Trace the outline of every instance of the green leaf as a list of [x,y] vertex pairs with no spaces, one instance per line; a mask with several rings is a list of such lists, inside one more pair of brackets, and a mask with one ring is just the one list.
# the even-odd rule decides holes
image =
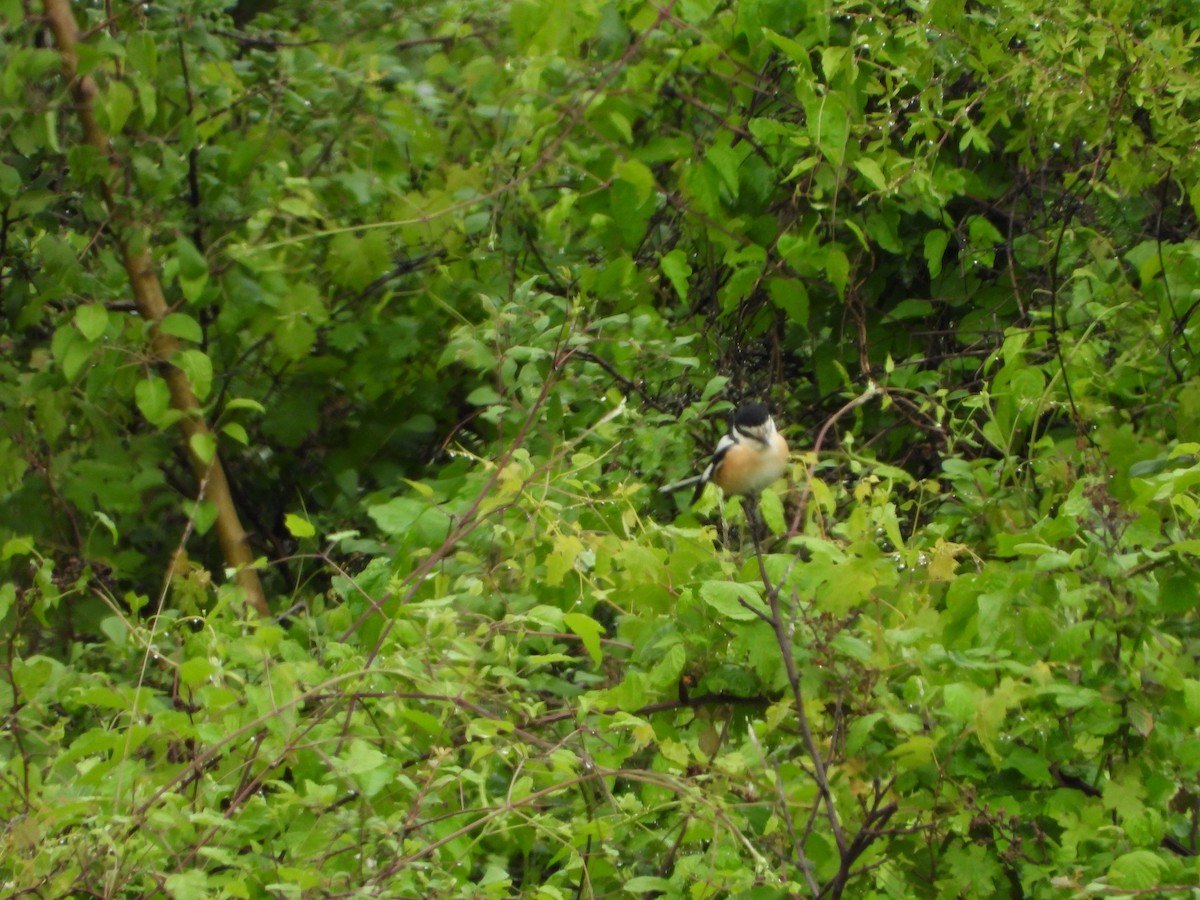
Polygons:
[[477,388],[468,394],[466,398],[466,402],[475,406],[490,406],[501,402],[502,398],[500,394],[492,387],[488,385],[484,385]]
[[798,279],[771,278],[766,281],[767,293],[774,305],[786,314],[789,322],[796,325],[804,326],[808,324],[809,316],[809,295],[804,283]]
[[95,510],[93,514],[97,521],[106,528],[115,544],[119,541],[119,535],[116,524],[109,515],[101,510]]
[[172,874],[166,877],[165,882],[166,889],[173,900],[200,900],[212,896],[209,885],[209,877],[203,869],[192,869],[185,872]]
[[298,538],[306,538],[313,537],[316,533],[316,529],[308,519],[299,515],[288,512],[285,516],[285,526],[291,535]]
[[197,349],[186,349],[174,355],[171,362],[184,372],[198,400],[202,401],[207,398],[211,390],[213,376],[212,363],[208,356],[203,352]]
[[104,104],[108,120],[108,130],[111,135],[117,135],[122,131],[134,107],[134,94],[123,81],[114,80],[109,83],[105,92]]
[[681,642],[671,643],[669,648],[660,657],[648,674],[648,683],[655,688],[661,690],[666,690],[676,686],[686,664],[687,655],[686,650]]
[[73,382],[85,367],[91,363],[93,358],[93,345],[80,334],[76,334],[66,327],[61,330],[67,334],[62,344],[56,344],[53,349],[56,356],[58,356],[64,377],[69,382]]
[[787,528],[784,506],[780,495],[772,491],[766,491],[761,496],[759,502],[759,511],[771,534],[782,534]]
[[546,568],[545,583],[550,586],[557,586],[562,584],[567,574],[576,570],[579,557],[586,551],[583,543],[577,536],[569,534],[559,534],[554,537],[552,552],[546,556]]
[[328,256],[325,264],[335,283],[353,290],[361,290],[386,274],[394,265],[386,233],[378,229],[361,235],[346,233],[336,235],[330,243]]
[[568,613],[563,616],[563,623],[574,633],[579,636],[584,646],[595,665],[599,666],[602,659],[602,650],[600,640],[600,636],[605,633],[604,627],[587,615],[576,613]]
[[868,662],[873,655],[871,645],[866,641],[856,636],[842,632],[831,641],[831,646],[841,654],[862,663]]
[[276,346],[285,357],[293,361],[302,359],[308,356],[316,340],[316,331],[313,325],[299,315],[287,317],[275,331],[273,336]]
[[927,231],[924,238],[924,255],[931,278],[936,278],[941,274],[944,255],[949,241],[949,233],[941,229]]
[[755,611],[760,611],[763,616],[769,616],[770,612],[764,603],[758,591],[750,585],[738,582],[722,581],[706,581],[700,584],[699,596],[707,604],[723,616],[738,621],[748,621],[760,618]]
[[717,171],[725,188],[729,192],[730,198],[737,199],[739,191],[739,169],[748,147],[742,143],[743,153],[731,147],[719,145],[712,145],[705,154],[708,161]]
[[217,438],[211,432],[199,432],[189,437],[189,445],[192,451],[199,460],[206,465],[211,464],[216,455],[217,445]]
[[219,671],[216,665],[208,657],[192,657],[180,664],[179,673],[181,681],[189,687],[197,687],[214,675]]
[[178,237],[174,244],[174,254],[178,269],[180,288],[187,302],[196,302],[202,294],[208,278],[208,265],[204,257],[190,240],[184,237]]
[[[846,101],[839,92],[829,92],[818,98],[814,98],[805,104],[808,129],[811,137],[828,161],[839,168],[843,163],[849,134],[849,108]],[[840,65],[845,57],[830,57],[830,61]]]
[[887,186],[887,180],[880,166],[871,157],[861,157],[853,162],[853,166],[868,180],[875,189],[880,190],[884,190]]
[[160,428],[170,424],[167,415],[170,405],[170,393],[168,385],[163,378],[156,376],[139,381],[134,387],[135,402],[139,410],[148,422]]
[[139,76],[135,81],[134,85],[142,113],[143,122],[148,126],[152,125],[157,116],[157,91],[154,84]]
[[336,767],[340,774],[351,776],[359,775],[373,771],[388,764],[388,756],[365,740],[352,740],[349,745],[348,752],[344,753],[336,762]]
[[243,446],[248,446],[249,442],[249,436],[244,426],[236,422],[225,423],[221,428],[221,432],[225,434]]
[[622,161],[614,166],[613,173],[616,178],[633,186],[636,205],[640,206],[648,201],[655,191],[655,182],[653,174],[649,168],[639,160],[630,158]]
[[723,391],[728,383],[729,379],[724,376],[713,376],[706,384],[701,394],[701,402],[708,401]]
[[225,406],[226,412],[242,409],[248,409],[257,412],[262,413],[266,412],[266,408],[258,401],[248,398],[233,398]]
[[368,507],[368,513],[382,531],[388,534],[404,534],[411,529],[419,517],[428,510],[427,504],[410,498],[396,497],[386,503]]
[[1127,890],[1148,891],[1157,886],[1160,877],[1168,867],[1166,861],[1153,851],[1147,850],[1136,850],[1119,856],[1108,869],[1108,879],[1115,887]]
[[943,691],[943,700],[946,711],[956,722],[960,726],[970,723],[975,717],[979,705],[985,695],[983,689],[975,685],[966,683],[952,683],[944,686]]
[[807,66],[809,59],[809,51],[807,47],[792,39],[767,28],[762,28],[762,34],[792,62]]
[[836,245],[831,245],[826,248],[825,272],[830,282],[835,288],[840,299],[844,300],[849,274],[849,261],[844,251]]
[[85,338],[90,341],[96,341],[105,333],[108,323],[108,311],[102,304],[89,304],[76,308],[74,319],[76,325]]
[[32,538],[26,535],[10,538],[6,540],[0,553],[0,560],[8,560],[16,556],[28,556],[34,553],[35,548],[35,544]]
[[686,303],[688,299],[688,283],[693,270],[686,260],[686,255],[680,249],[674,249],[660,259],[660,267],[674,288],[676,293],[680,300]]
[[902,770],[913,770],[926,765],[933,760],[935,743],[931,738],[924,736],[915,736],[898,744],[887,754],[896,759],[896,765]]
[[396,497],[386,503],[368,507],[367,512],[385,534],[410,540],[429,546],[437,546],[444,540],[449,530],[450,521],[444,512],[426,501],[405,497]]
[[183,313],[170,313],[159,323],[159,329],[163,332],[185,340],[197,343],[202,342],[203,336],[199,323],[192,317]]
[[157,45],[151,32],[147,31],[135,31],[126,37],[125,48],[126,58],[134,69],[141,74],[149,78],[157,77],[158,65]]
[[668,879],[654,876],[636,876],[625,882],[623,888],[625,893],[634,895],[639,897],[647,893],[670,894],[674,887]]
[[[101,621],[99,626],[101,630],[114,646],[120,647],[125,646],[129,635],[129,629],[125,620],[118,616],[106,616]],[[125,706],[121,703],[117,708]]]
[[10,199],[15,198],[20,191],[22,181],[18,170],[0,161],[0,195]]

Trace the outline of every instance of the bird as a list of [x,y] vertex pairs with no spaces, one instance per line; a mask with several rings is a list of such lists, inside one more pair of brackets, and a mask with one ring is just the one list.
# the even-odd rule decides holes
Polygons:
[[733,415],[728,433],[722,436],[715,450],[711,461],[702,473],[661,487],[660,492],[669,493],[696,484],[695,491],[690,502],[694,504],[699,500],[707,483],[715,483],[727,495],[742,495],[754,499],[767,487],[786,473],[789,457],[789,448],[764,404],[755,402],[740,406]]

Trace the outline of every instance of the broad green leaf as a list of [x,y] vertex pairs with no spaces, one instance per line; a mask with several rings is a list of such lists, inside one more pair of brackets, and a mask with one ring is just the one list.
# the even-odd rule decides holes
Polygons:
[[449,531],[450,522],[445,512],[425,501],[407,497],[397,497],[383,504],[369,506],[366,511],[382,532],[388,535],[428,546],[436,546],[442,543]]
[[105,333],[108,323],[108,312],[102,304],[87,304],[76,309],[74,320],[81,333],[90,341],[96,341]]
[[[118,616],[107,616],[101,620],[99,627],[112,644],[119,647],[127,645],[129,629],[125,620]],[[124,708],[125,704],[122,700],[118,700],[116,708]]]
[[181,290],[187,302],[194,302],[200,298],[208,279],[208,265],[204,257],[190,240],[181,236],[174,242],[174,253],[178,268],[178,276]]
[[143,122],[148,126],[152,125],[157,116],[158,107],[157,98],[157,91],[153,83],[139,76],[134,82],[134,86],[141,109]]
[[189,687],[197,687],[218,672],[217,666],[208,657],[193,657],[184,661],[179,668],[180,680]]
[[779,494],[773,491],[766,491],[761,495],[759,503],[759,511],[767,527],[772,534],[783,534],[787,528],[787,524],[783,502]]
[[718,173],[725,188],[732,198],[736,199],[739,192],[739,168],[748,150],[745,144],[741,144],[742,152],[728,146],[714,145],[709,148],[706,154],[707,161],[713,165]]
[[1167,862],[1152,850],[1136,850],[1124,854],[1115,859],[1108,870],[1108,878],[1112,885],[1120,889],[1139,891],[1149,891],[1158,885],[1160,876],[1167,868]]
[[165,316],[159,325],[160,330],[166,333],[182,339],[197,343],[202,342],[203,336],[199,323],[192,317],[183,313],[172,313]]
[[861,157],[853,162],[853,166],[865,177],[875,190],[884,190],[887,186],[887,181],[882,170],[876,161],[869,157]]
[[605,633],[604,627],[587,615],[576,613],[568,613],[563,616],[563,623],[573,632],[579,636],[584,646],[595,665],[599,666],[602,659],[602,647],[600,641],[600,636]]
[[134,389],[135,401],[139,410],[148,422],[160,428],[165,426],[168,411],[170,407],[170,393],[168,385],[163,378],[155,376],[137,382]]
[[158,49],[152,33],[148,31],[135,31],[126,37],[125,50],[127,60],[139,73],[149,78],[155,78],[158,72]]
[[806,66],[808,65],[809,50],[801,43],[767,28],[763,28],[762,31],[764,36],[791,61]]
[[291,535],[298,538],[307,538],[315,536],[316,530],[310,521],[306,518],[297,514],[287,513],[285,516],[285,526]]
[[807,325],[809,318],[809,297],[807,289],[802,281],[795,279],[772,278],[766,281],[767,292],[774,305],[785,313],[790,323],[802,326]]
[[492,387],[488,385],[484,385],[477,388],[467,395],[466,402],[475,406],[490,406],[501,402],[503,397]]
[[199,460],[206,465],[211,464],[216,455],[217,443],[216,437],[211,432],[201,432],[192,435],[189,439],[189,445],[192,451]]
[[575,535],[560,534],[555,536],[553,543],[553,550],[546,558],[546,570],[545,583],[550,586],[557,586],[562,584],[567,574],[576,570],[577,561],[586,549],[584,543]]
[[243,446],[249,446],[249,436],[247,430],[240,423],[234,422],[230,422],[221,426],[221,433],[225,434]]
[[756,611],[767,617],[771,613],[764,603],[758,591],[750,585],[731,581],[705,581],[700,585],[699,596],[707,604],[723,616],[738,621],[748,621],[759,618]]
[[849,261],[844,251],[836,245],[830,245],[826,249],[825,274],[838,293],[839,298],[844,300],[849,274]]
[[934,229],[926,232],[924,239],[924,255],[931,278],[937,278],[941,274],[944,255],[949,241],[949,234],[941,229]]
[[210,890],[209,877],[203,869],[190,869],[184,872],[179,872],[169,875],[165,879],[165,886],[173,900],[200,900],[212,896]]
[[903,741],[887,754],[896,760],[896,764],[901,770],[910,771],[921,767],[933,761],[934,757],[934,742],[931,738],[924,736],[916,736]]
[[21,186],[21,178],[18,170],[0,161],[0,195],[10,199],[15,198],[19,193]]
[[964,725],[974,720],[980,703],[983,699],[984,693],[983,689],[973,684],[963,683],[953,683],[946,685],[943,689],[943,696],[946,712],[960,725]]
[[866,641],[849,633],[843,632],[831,641],[831,646],[841,654],[863,663],[868,662],[873,654],[870,644]]
[[[843,164],[849,132],[849,111],[847,103],[842,94],[835,92],[831,92],[805,103],[808,128],[811,137],[828,161],[837,167]],[[839,67],[846,57],[835,54],[829,60]]]
[[392,254],[385,231],[374,230],[358,235],[347,233],[337,235],[330,241],[329,252],[325,264],[335,283],[356,290],[362,290],[393,268]]
[[[11,582],[0,585],[0,624],[4,621],[16,600],[16,587]],[[4,554],[1,558],[8,558],[10,554]]]
[[65,379],[72,383],[93,360],[94,348],[91,342],[70,328],[65,327],[58,330],[65,336],[60,343],[57,333],[53,351],[58,358]]
[[134,94],[123,81],[113,79],[107,86],[104,96],[104,107],[107,113],[108,123],[108,130],[111,135],[120,134],[134,108]]
[[25,535],[11,538],[6,540],[0,553],[0,560],[8,560],[16,556],[26,556],[34,553],[35,545],[33,539]]
[[684,670],[687,658],[687,651],[681,642],[671,643],[669,648],[660,656],[648,675],[648,683],[659,690],[667,690],[676,686]]
[[213,377],[213,372],[211,360],[205,353],[197,349],[186,349],[174,355],[171,362],[179,368],[186,376],[198,400],[203,401],[207,398],[211,390]]
[[679,299],[685,303],[688,301],[688,283],[692,273],[692,268],[686,261],[685,254],[680,250],[676,249],[663,256],[660,261],[660,267],[674,288]]
[[655,190],[655,180],[652,172],[645,164],[636,159],[625,159],[614,166],[613,173],[616,178],[633,186],[637,205],[642,205],[650,199]]
[[701,394],[701,402],[707,401],[718,395],[725,387],[730,379],[723,376],[713,376],[706,384]]

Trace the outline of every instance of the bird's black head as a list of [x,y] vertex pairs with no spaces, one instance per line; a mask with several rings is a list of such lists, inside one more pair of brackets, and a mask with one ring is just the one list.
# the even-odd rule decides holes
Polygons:
[[748,403],[738,408],[734,416],[733,426],[739,430],[748,430],[762,427],[769,421],[770,415],[766,406],[760,403]]

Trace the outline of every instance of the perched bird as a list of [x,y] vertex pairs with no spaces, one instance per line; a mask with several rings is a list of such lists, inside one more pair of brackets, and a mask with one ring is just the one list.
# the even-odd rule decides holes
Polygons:
[[700,498],[706,484],[711,481],[720,487],[725,494],[755,497],[765,488],[784,475],[787,468],[789,453],[788,445],[777,429],[765,405],[758,403],[751,403],[739,407],[732,418],[729,432],[721,437],[710,463],[701,474],[663,486],[661,492],[670,492],[696,484],[691,502],[695,503]]

